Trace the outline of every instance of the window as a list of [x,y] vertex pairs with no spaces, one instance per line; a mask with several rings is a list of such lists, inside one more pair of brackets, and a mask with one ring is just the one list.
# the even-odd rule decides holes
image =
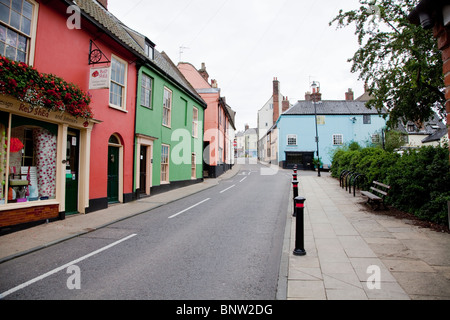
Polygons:
[[191,178],[194,179],[196,178],[196,154],[194,153],[192,153],[191,162]]
[[166,88],[164,88],[163,108],[163,118],[162,123],[165,127],[166,126],[170,127],[171,123],[171,117],[172,97],[172,91]]
[[142,76],[141,85],[141,105],[148,108],[152,109],[152,89],[153,79],[143,74]]
[[198,137],[198,109],[194,107],[193,110],[192,130],[192,136],[194,137]]
[[342,145],[343,143],[343,135],[341,134],[334,134],[333,137],[333,145]]
[[161,152],[161,182],[169,182],[169,146],[167,145],[162,145]]
[[371,115],[363,115],[363,124],[371,124]]
[[408,124],[407,129],[408,132],[414,132],[415,130],[415,125],[413,124]]
[[152,60],[154,59],[154,46],[153,46],[147,41],[146,40],[145,47],[145,52],[146,56]]
[[33,11],[35,10],[35,6],[32,2],[25,0],[0,0],[0,54],[12,60],[29,63],[29,60],[32,33]]
[[291,135],[287,135],[287,144],[290,145],[297,145],[297,135],[293,134],[289,134]]
[[378,143],[380,142],[380,138],[379,134],[373,134],[371,137],[372,143]]
[[113,56],[112,55],[111,64],[111,73],[110,96],[110,104],[115,107],[122,109],[126,109],[125,104],[126,98],[125,100],[126,89],[127,67],[127,63]]
[[[0,140],[2,147],[0,151],[0,204],[11,203],[21,203],[41,200],[56,199],[56,168],[55,163],[57,155],[57,126],[47,123],[18,116],[13,115],[11,128],[7,127],[4,121],[0,121]],[[8,131],[11,136],[9,150],[7,147],[7,141]],[[6,160],[9,156],[9,168],[6,167]],[[0,112],[1,117],[6,118],[6,114]],[[9,186],[8,190],[5,188],[7,180]]]

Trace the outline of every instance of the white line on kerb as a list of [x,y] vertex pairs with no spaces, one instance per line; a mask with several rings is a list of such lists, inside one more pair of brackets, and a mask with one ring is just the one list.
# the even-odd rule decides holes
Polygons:
[[60,267],[54,269],[44,274],[26,282],[11,289],[0,294],[0,300],[7,296],[32,284],[67,268],[71,266],[97,254],[101,252],[111,248],[137,235],[133,234],[111,244],[93,252],[82,257],[72,261]]
[[234,185],[231,186],[221,191],[220,193],[223,193],[236,186]]
[[211,199],[209,198],[206,199],[188,208],[184,209],[184,210],[173,215],[168,218],[171,219],[191,209]]

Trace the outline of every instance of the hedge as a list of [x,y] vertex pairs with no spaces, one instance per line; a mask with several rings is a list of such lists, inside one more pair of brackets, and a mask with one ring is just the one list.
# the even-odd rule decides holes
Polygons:
[[367,148],[342,148],[336,151],[333,156],[331,170],[332,176],[338,178],[343,170],[347,170],[364,174],[367,178],[363,188],[367,191],[373,179],[391,185],[391,190],[386,202],[396,208],[413,214],[421,219],[441,224],[448,224],[448,205],[446,201],[450,201],[450,180],[449,149],[445,147],[437,147],[427,146],[416,149],[406,151],[401,155],[397,153],[387,152],[380,148],[371,147]]

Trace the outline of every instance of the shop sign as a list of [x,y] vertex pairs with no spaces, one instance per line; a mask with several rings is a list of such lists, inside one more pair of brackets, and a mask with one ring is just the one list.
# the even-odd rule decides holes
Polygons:
[[48,120],[52,122],[63,123],[73,125],[79,127],[87,127],[86,122],[82,119],[78,119],[64,112],[50,111],[44,108],[40,108],[34,107],[26,103],[19,101],[15,99],[10,99],[3,95],[0,99],[0,109],[9,112],[13,112],[25,116],[31,116],[31,118],[42,120]]
[[110,68],[106,67],[98,68],[92,68],[90,69],[89,84],[89,88],[90,90],[97,89],[109,89],[110,81]]

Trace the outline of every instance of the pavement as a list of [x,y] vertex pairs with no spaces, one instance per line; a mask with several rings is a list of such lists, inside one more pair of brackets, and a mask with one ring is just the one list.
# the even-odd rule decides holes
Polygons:
[[[358,193],[354,196],[340,187],[338,181],[324,171],[319,178],[315,172],[298,171],[299,195],[306,198],[304,212],[304,249],[307,255],[297,256],[292,253],[296,247],[296,218],[292,216],[293,210],[293,200],[289,203],[277,294],[276,300],[450,300],[450,234],[416,226],[411,220],[399,219],[389,215],[389,211],[374,213],[367,209],[364,199]],[[0,263],[7,261],[93,231],[220,184],[222,180],[231,178],[239,172],[241,165],[237,165],[217,179],[206,179],[201,183],[155,195],[125,204],[120,204],[86,215],[77,215],[66,217],[66,219],[43,224],[23,230],[0,236]],[[291,171],[285,170],[286,177],[291,175]]]

